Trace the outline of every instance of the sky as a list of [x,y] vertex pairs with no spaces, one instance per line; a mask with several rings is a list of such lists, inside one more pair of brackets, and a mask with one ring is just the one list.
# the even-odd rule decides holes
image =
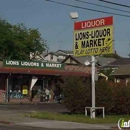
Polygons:
[[[93,12],[88,10],[84,10],[71,7],[69,7],[48,2],[44,0],[0,0],[0,18],[6,20],[12,24],[23,23],[24,23],[27,28],[33,28],[37,29],[38,28],[41,35],[47,42],[49,46],[49,50],[52,51],[56,51],[60,49],[65,50],[72,50],[73,48],[73,22],[70,17],[70,12],[78,12],[79,17],[77,21],[91,20],[92,19],[113,16],[114,20],[114,47],[118,54],[124,57],[127,57],[130,52],[130,22],[130,17],[123,17],[114,15],[100,13],[98,12]],[[97,7],[97,6],[80,3],[74,0],[53,0],[55,1],[84,7],[94,9],[111,12],[112,13],[116,13],[120,14],[129,15],[130,16],[130,13],[126,13],[119,11],[108,9],[101,7]],[[97,0],[85,0],[83,1],[91,2],[93,3],[111,7],[120,9],[130,11],[130,8],[127,8],[109,4],[101,2]],[[115,0],[113,1],[122,4],[130,5],[130,0],[119,0]],[[108,1],[112,1],[114,0],[110,0]]]

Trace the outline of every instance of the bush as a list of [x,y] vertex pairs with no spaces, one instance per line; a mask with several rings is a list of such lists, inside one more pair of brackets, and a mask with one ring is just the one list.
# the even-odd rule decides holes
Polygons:
[[[115,83],[111,81],[99,80],[101,81],[96,82],[96,107],[105,107],[105,110],[106,114],[126,114],[130,114],[130,86],[126,86],[125,82]],[[67,77],[62,85],[63,90],[65,95],[65,104],[68,109],[69,110],[73,113],[83,113],[85,108],[91,106],[91,91],[90,80],[84,80],[84,78],[78,77]]]
[[63,82],[62,86],[64,93],[65,97],[65,101],[64,102],[66,106],[68,109],[69,111],[70,109],[71,113],[82,113],[84,112],[84,108],[87,106],[91,106],[90,97],[91,96],[90,93],[90,85],[89,81],[85,82],[87,80],[81,77],[66,77],[68,78],[64,79],[64,84]]
[[116,83],[109,81],[107,82],[102,80],[97,83],[96,90],[96,105],[99,106],[101,105],[105,107],[106,114],[130,114],[130,87],[126,86],[126,83],[124,82]]
[[112,91],[113,89],[110,85],[111,83],[104,81],[106,80],[102,80],[96,83],[96,88],[95,92],[96,96],[95,94],[96,98],[96,106],[99,107],[105,107],[105,109],[106,113],[110,113],[114,106],[114,103],[112,102],[113,100]]
[[130,114],[130,86],[125,86],[127,85],[123,82],[116,84],[115,87],[115,91],[114,89],[113,94],[114,100],[113,101],[115,105],[112,111],[113,113],[118,114]]

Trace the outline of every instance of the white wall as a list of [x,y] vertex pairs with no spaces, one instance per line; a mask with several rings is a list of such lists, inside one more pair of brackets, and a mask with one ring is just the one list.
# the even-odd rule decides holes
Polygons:
[[65,56],[58,56],[58,59],[65,59],[67,57]]
[[48,55],[44,57],[44,60],[57,62],[57,56],[55,55],[53,55],[53,59],[51,59],[51,54],[48,54]]
[[61,51],[57,51],[57,53],[61,53],[66,55],[67,54]]
[[61,53],[67,55],[73,55],[73,52],[72,54],[63,52],[61,51],[57,51],[57,53]]

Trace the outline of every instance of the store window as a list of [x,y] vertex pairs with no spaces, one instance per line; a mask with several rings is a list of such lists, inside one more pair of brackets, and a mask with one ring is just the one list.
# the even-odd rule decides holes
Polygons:
[[24,98],[29,96],[29,81],[30,81],[29,77],[25,76],[27,77],[20,76],[16,76],[18,77],[10,77],[9,82],[9,92],[10,98]]

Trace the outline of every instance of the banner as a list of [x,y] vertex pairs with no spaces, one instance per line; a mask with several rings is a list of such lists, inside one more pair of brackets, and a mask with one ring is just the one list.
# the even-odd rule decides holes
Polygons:
[[30,91],[31,91],[38,79],[37,77],[33,76],[31,82]]

